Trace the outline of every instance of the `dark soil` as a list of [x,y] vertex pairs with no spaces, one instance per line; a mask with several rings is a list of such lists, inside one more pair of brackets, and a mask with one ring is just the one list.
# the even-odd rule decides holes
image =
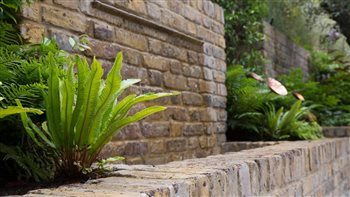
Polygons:
[[79,183],[83,183],[87,180],[79,179],[75,179],[77,180],[57,180],[53,182],[47,182],[39,183],[32,181],[33,182],[25,181],[13,181],[3,184],[5,185],[0,185],[0,196],[13,195],[23,195],[27,193],[28,191],[37,189],[48,188],[56,188],[60,186],[66,184]]
[[0,182],[0,196],[15,195],[23,195],[27,193],[29,191],[37,189],[52,188],[56,188],[62,185],[64,185],[76,183],[84,183],[89,180],[94,179],[102,178],[108,176],[108,171],[95,170],[89,174],[83,175],[81,175],[77,177],[70,177],[68,178],[63,176],[59,177],[58,177],[54,180],[50,182],[41,182],[29,181],[13,180],[3,183],[5,182]]

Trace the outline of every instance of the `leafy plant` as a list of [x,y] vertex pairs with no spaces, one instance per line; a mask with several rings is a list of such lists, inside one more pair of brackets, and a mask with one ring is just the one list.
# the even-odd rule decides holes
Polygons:
[[305,107],[301,107],[301,99],[293,104],[289,110],[285,112],[283,106],[276,111],[274,105],[268,104],[264,109],[264,118],[266,122],[263,131],[266,136],[265,138],[273,140],[279,140],[291,138],[302,139],[319,139],[322,135],[320,131],[313,128],[320,128],[316,122],[310,123],[300,120],[301,118],[309,112],[309,108]]
[[[0,142],[0,151],[5,155],[3,159],[5,161],[7,161],[7,164],[13,164],[12,168],[7,168],[15,171],[18,179],[29,179],[33,178],[37,182],[44,180],[49,180],[53,178],[54,172],[52,167],[54,166],[54,161],[50,159],[48,160],[51,156],[46,155],[45,151],[41,151],[40,149],[34,148],[34,146],[32,150],[23,150],[23,148],[19,146],[8,146]],[[14,163],[9,162],[11,159]]]
[[166,107],[158,106],[154,106],[146,108],[134,114],[129,115],[130,109],[136,104],[158,98],[178,94],[176,93],[151,93],[139,96],[133,95],[129,95],[118,102],[117,97],[127,88],[141,80],[135,79],[122,80],[120,72],[122,61],[122,55],[120,52],[117,56],[113,66],[107,76],[106,81],[102,81],[103,70],[101,64],[94,58],[90,69],[86,60],[76,59],[77,73],[75,77],[73,70],[74,65],[69,63],[66,75],[60,76],[55,60],[52,55],[49,55],[49,67],[48,94],[45,94],[47,123],[43,124],[41,129],[35,125],[25,113],[21,114],[22,121],[27,132],[38,145],[52,151],[57,155],[56,159],[56,168],[59,172],[73,176],[81,174],[82,170],[90,167],[97,157],[104,145],[110,141],[113,135],[126,125],[139,120],[154,113],[164,110]]
[[235,139],[240,138],[252,140],[255,139],[255,140],[259,139],[259,134],[261,126],[260,115],[261,115],[260,111],[266,103],[279,97],[271,92],[264,83],[247,76],[248,72],[241,66],[233,66],[228,68],[226,84],[228,92],[227,100],[228,124],[228,130],[234,132],[227,132],[228,138],[233,138]]
[[[228,131],[227,135],[228,139],[241,140],[271,140],[294,139],[317,139],[321,136],[319,126],[313,119],[309,122],[305,120],[304,115],[310,115],[310,110],[316,106],[312,104],[302,106],[302,100],[296,102],[294,97],[290,95],[282,96],[277,95],[271,92],[262,78],[256,77],[256,79],[247,75],[251,75],[242,66],[235,66],[228,69],[227,77],[228,99],[227,105],[228,117]],[[294,74],[298,77],[289,79],[299,82],[294,87],[302,86],[302,81],[297,81],[303,76],[301,72],[301,76]],[[309,84],[310,88],[316,84]],[[291,108],[287,111],[284,111],[285,108]],[[310,131],[306,131],[306,128],[310,128]]]
[[264,37],[262,30],[262,18],[267,14],[267,10],[266,3],[260,0],[238,0],[234,1],[222,0],[212,0],[217,3],[224,9],[225,25],[226,54],[226,61],[228,65],[235,65],[237,64],[249,67],[254,67],[263,63],[264,59],[259,47]]

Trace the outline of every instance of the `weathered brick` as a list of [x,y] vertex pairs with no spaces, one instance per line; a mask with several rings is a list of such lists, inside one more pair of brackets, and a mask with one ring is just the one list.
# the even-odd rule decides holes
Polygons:
[[188,89],[187,84],[186,78],[184,76],[178,75],[174,75],[168,72],[164,74],[164,78],[167,79],[164,81],[164,85],[169,88],[177,90],[186,90]]
[[143,14],[147,14],[146,1],[127,1],[127,8],[135,12]]
[[188,149],[195,149],[199,147],[199,142],[198,137],[189,137],[188,139],[188,143],[187,145]]
[[186,136],[194,136],[203,135],[206,130],[207,129],[205,125],[201,123],[193,123],[191,124],[185,124],[183,130],[183,135]]
[[226,84],[217,84],[218,88],[217,87],[218,91],[218,95],[226,97],[227,95],[227,89],[225,85]]
[[203,6],[205,14],[211,17],[214,17],[215,15],[215,11],[214,4],[210,1],[204,1],[203,4]]
[[205,80],[209,80],[209,81],[213,80],[213,71],[211,69],[203,67],[203,72],[204,78]]
[[211,136],[200,136],[199,139],[199,143],[201,148],[209,148],[214,147],[216,143],[216,139],[215,135]]
[[188,86],[190,91],[195,92],[199,92],[199,80],[197,79],[192,78],[188,78],[187,81]]
[[225,108],[226,106],[226,99],[227,101],[226,97],[219,96],[208,94],[204,94],[203,97],[205,104],[209,107],[214,107]]
[[212,20],[210,18],[206,17],[203,19],[203,23],[204,27],[208,28],[209,30],[212,25]]
[[166,150],[165,144],[163,140],[155,140],[151,142],[150,145],[150,152],[153,153],[164,153]]
[[148,75],[147,70],[144,68],[137,67],[124,64],[121,71],[123,77],[126,78],[131,78],[142,79],[140,83],[143,84],[149,84]]
[[112,41],[114,40],[114,28],[111,26],[107,24],[102,24],[99,22],[95,22],[94,25],[94,37],[101,40]]
[[187,24],[187,28],[189,33],[195,35],[197,35],[197,25],[195,23],[189,22]]
[[214,70],[213,73],[214,81],[221,83],[224,83],[225,81],[225,79],[226,77],[224,72]]
[[30,5],[24,4],[23,9],[22,7],[21,15],[26,18],[29,19],[39,22],[41,19],[41,9],[40,4],[39,2],[35,2]]
[[211,93],[215,94],[217,91],[217,87],[215,83],[213,82],[201,80],[199,82],[199,91],[202,93]]
[[121,48],[121,49],[123,53],[123,62],[133,65],[138,67],[142,65],[143,61],[143,57],[141,53],[138,51],[130,48],[122,47]]
[[225,50],[219,47],[215,46],[213,46],[213,56],[222,60],[225,60],[226,56],[225,54]]
[[189,108],[189,113],[191,120],[191,122],[199,122],[200,120],[200,114],[201,108]]
[[148,70],[149,79],[150,85],[159,86],[161,86],[163,81],[163,75],[160,71],[154,70]]
[[216,59],[215,62],[215,69],[223,72],[226,72],[227,68],[226,66],[226,62],[222,60],[218,59]]
[[62,6],[66,8],[72,9],[74,10],[78,10],[79,5],[78,3],[74,1],[60,0],[54,0],[54,3]]
[[269,163],[267,158],[260,158],[255,160],[256,164],[257,163],[259,170],[259,189],[259,193],[264,193],[270,191],[269,184],[270,186],[270,182],[269,169],[270,171]]
[[227,119],[227,111],[224,109],[220,110],[217,110],[217,120],[219,121],[223,121],[224,123]]
[[143,122],[142,125],[142,130],[143,136],[148,137],[146,138],[159,137],[166,137],[170,135],[170,127],[169,123],[161,123],[157,122],[151,123]]
[[142,157],[138,156],[129,157],[131,156],[127,157],[125,160],[125,163],[131,165],[135,165],[144,163],[144,159],[143,161]]
[[172,105],[183,105],[182,96],[180,95],[174,95],[176,96],[171,96],[170,99]]
[[148,54],[144,54],[143,59],[143,65],[148,68],[157,69],[155,70],[165,71],[169,70],[169,63],[167,59],[157,56],[150,55]]
[[186,52],[188,53],[188,61],[190,64],[194,64],[198,63],[198,54],[196,52],[188,50],[190,51]]
[[190,120],[190,118],[188,112],[186,108],[178,107],[168,107],[166,111],[165,112],[167,116],[173,120],[180,121],[186,121]]
[[186,149],[186,140],[184,139],[170,139],[172,140],[167,140],[166,144],[167,148],[168,151],[173,152],[185,151]]
[[155,4],[150,2],[147,2],[147,7],[148,15],[152,18],[158,20],[160,20],[161,16],[161,11],[158,5]]
[[199,106],[203,104],[203,99],[201,95],[196,93],[187,92],[183,92],[182,95],[183,100],[184,104],[189,105],[195,106]]
[[204,57],[204,61],[203,64],[209,68],[214,68],[215,66],[215,61],[214,57],[205,55]]
[[125,145],[125,155],[142,155],[146,153],[147,153],[148,149],[148,144],[146,142],[142,142],[138,141],[136,142],[127,142]]
[[197,66],[191,66],[184,64],[183,67],[182,66],[184,76],[188,77],[199,78],[203,78],[203,73],[201,67]]
[[129,46],[142,51],[147,51],[148,49],[148,42],[145,36],[128,31],[125,30],[120,28],[116,28],[115,31],[115,38],[116,42],[117,42],[124,45]]
[[200,120],[204,122],[206,122],[217,121],[218,117],[217,119],[217,113],[215,109],[211,108],[203,108],[200,112]]
[[34,23],[30,23],[28,22],[20,25],[21,36],[27,41],[31,43],[33,43],[37,44],[42,42],[45,30],[43,26]]
[[92,51],[86,51],[86,54],[90,56],[95,56],[98,58],[103,58],[109,60],[114,60],[116,56],[117,53],[121,51],[121,49],[119,45],[112,43],[105,42],[94,39],[90,39],[89,41],[91,46]]
[[172,60],[170,63],[170,69],[171,73],[176,74],[182,74],[182,66],[181,62],[180,62],[176,60]]
[[138,123],[133,123],[135,124],[131,124],[124,128],[115,135],[112,140],[134,140],[139,139],[143,137],[140,126]]
[[69,11],[66,9],[62,9],[55,7],[50,7],[47,6],[43,7],[43,16],[42,16],[44,21],[54,25],[82,33],[86,33],[88,28],[88,23],[86,17],[83,15],[76,12]]
[[[198,11],[189,6],[184,6],[184,11],[183,13],[185,18],[186,18],[196,23],[197,25],[201,25],[202,23],[202,14]],[[191,0],[190,2],[192,2]]]
[[182,135],[183,127],[183,123],[179,122],[171,122],[170,125],[170,136],[173,137],[178,137]]

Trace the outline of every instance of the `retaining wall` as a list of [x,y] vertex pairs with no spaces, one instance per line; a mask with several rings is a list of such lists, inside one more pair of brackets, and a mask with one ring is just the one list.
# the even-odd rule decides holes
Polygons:
[[279,74],[286,74],[291,69],[300,67],[303,71],[305,77],[309,76],[308,60],[310,56],[309,52],[304,49],[304,48],[297,45],[286,37],[285,35],[266,22],[264,22],[263,27],[263,31],[266,37],[263,43],[263,51],[264,55],[267,60],[265,67],[267,74],[274,77]]
[[226,101],[225,73],[226,69],[225,56],[224,24],[223,10],[217,5],[208,0],[190,1],[171,0],[167,1],[159,0],[141,0],[131,1],[109,0],[43,0],[25,8],[22,13],[23,19],[20,26],[22,35],[26,40],[36,43],[41,42],[43,36],[56,37],[59,45],[66,51],[74,52],[68,42],[69,37],[77,38],[80,34],[87,34],[90,38],[92,52],[88,51],[82,55],[89,57],[96,56],[103,64],[105,71],[109,70],[117,52],[122,51],[124,55],[124,64],[122,72],[125,78],[142,78],[141,84],[132,88],[130,92],[140,93],[166,91],[181,91],[181,95],[158,100],[153,103],[168,106],[167,110],[138,123],[132,124],[114,137],[111,143],[107,145],[104,151],[104,155],[121,155],[126,157],[126,164],[157,164],[177,160],[200,157],[220,153],[220,144],[225,141]]
[[279,142],[279,144],[237,152],[231,152],[220,155],[210,156],[206,158],[178,161],[156,166],[140,165],[129,166],[125,165],[110,165],[114,170],[112,177],[88,181],[84,184],[74,184],[62,186],[54,189],[40,189],[29,192],[27,196],[51,195],[68,196],[157,196],[161,197],[176,196],[182,197],[191,196],[290,196],[340,196],[350,189],[350,138],[335,138],[312,141]]

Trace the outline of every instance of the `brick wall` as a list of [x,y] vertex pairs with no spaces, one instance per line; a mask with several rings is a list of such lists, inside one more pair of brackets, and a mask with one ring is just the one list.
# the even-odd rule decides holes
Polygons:
[[212,156],[205,158],[172,162],[168,164],[155,166],[145,165],[128,166],[124,165],[111,165],[115,170],[110,177],[88,181],[83,184],[76,184],[66,185],[51,189],[40,189],[31,191],[27,196],[45,195],[74,196],[150,196],[168,197],[179,196],[183,197],[192,196],[278,196],[282,197],[291,196],[347,196],[350,188],[350,138],[335,138],[312,141],[279,142],[279,144],[253,149]]
[[208,0],[194,0],[188,1],[173,0],[169,1],[153,0],[132,0],[128,1],[112,0],[42,0],[23,10],[23,20],[20,27],[23,37],[31,42],[40,42],[43,35],[56,38],[61,47],[72,53],[72,49],[68,43],[69,36],[75,38],[82,34],[87,34],[90,38],[93,51],[84,53],[87,57],[96,56],[103,64],[105,71],[109,69],[117,52],[122,51],[124,55],[124,65],[122,71],[124,78],[142,78],[141,84],[133,87],[130,92],[138,93],[180,90],[181,95],[159,100],[154,103],[168,106],[167,110],[152,116],[143,121],[131,125],[114,137],[112,142],[105,147],[104,155],[121,155],[126,156],[126,162],[132,164],[140,163],[155,164],[190,158],[202,157],[220,152],[220,144],[225,141],[226,99],[225,74],[226,68],[224,47],[225,49],[223,10],[217,5]]
[[305,77],[308,77],[309,70],[308,65],[308,61],[310,54],[303,48],[297,45],[287,38],[284,34],[280,32],[269,24],[264,21],[264,26],[263,30],[266,37],[265,41],[263,43],[263,51],[264,55],[267,60],[265,66],[267,74],[274,77],[278,74],[286,74],[290,69],[300,67],[302,68]]

